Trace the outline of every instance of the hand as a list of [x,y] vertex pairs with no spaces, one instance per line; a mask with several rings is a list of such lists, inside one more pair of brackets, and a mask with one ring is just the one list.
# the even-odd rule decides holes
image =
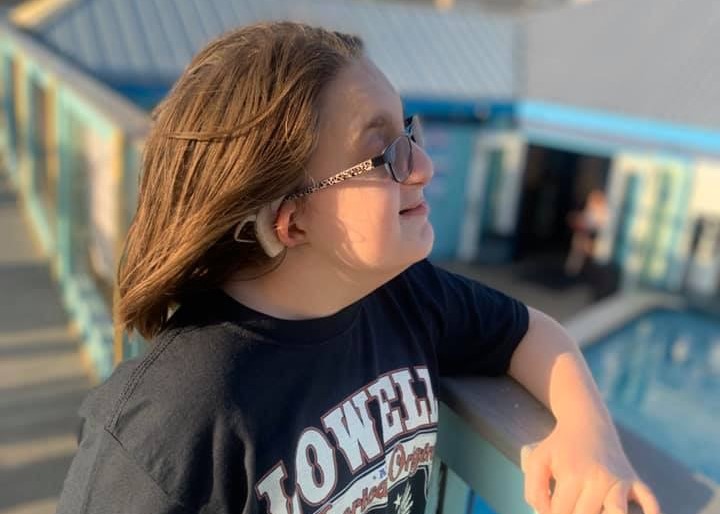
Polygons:
[[[611,427],[588,423],[580,425],[562,425],[558,423],[549,436],[538,444],[522,447],[521,466],[525,476],[525,500],[540,514],[626,514],[628,501],[633,500],[640,504],[644,514],[661,514],[657,500],[647,485],[641,481],[625,455],[616,431]],[[550,478],[555,480],[554,491],[550,492]]]

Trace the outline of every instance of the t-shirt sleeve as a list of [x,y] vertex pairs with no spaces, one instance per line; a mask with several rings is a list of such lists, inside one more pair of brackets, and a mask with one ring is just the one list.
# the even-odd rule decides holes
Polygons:
[[192,514],[249,514],[249,504],[246,442],[240,432],[243,427],[236,412],[226,409],[225,382],[216,366],[188,355],[188,342],[171,353],[157,342],[141,365],[131,366],[123,363],[107,381],[89,394],[78,411],[84,422],[80,444],[66,477],[58,509],[58,514]]
[[[81,441],[65,479],[57,514],[236,514],[249,513],[248,508],[252,503],[248,501],[247,476],[242,472],[244,456],[236,444],[228,444],[227,431],[218,425],[205,433],[193,433],[192,428],[167,418],[164,423],[157,423],[158,431],[153,431],[149,424],[143,426],[149,436],[143,443],[144,452],[137,452],[137,440],[125,443],[106,427],[86,423],[83,428]],[[191,445],[168,445],[158,433],[159,429],[170,434],[187,434],[196,442]]]
[[513,353],[528,330],[529,316],[527,307],[521,302],[497,290],[469,278],[447,271],[425,260],[413,266],[410,271],[413,276],[413,287],[427,307],[434,329],[436,353],[441,374],[475,374],[494,376],[506,374]]
[[185,508],[167,496],[159,486],[125,450],[111,434],[102,429],[90,430],[86,428],[81,443],[68,471],[57,509],[57,514],[144,514],[148,513],[161,514],[191,514]]

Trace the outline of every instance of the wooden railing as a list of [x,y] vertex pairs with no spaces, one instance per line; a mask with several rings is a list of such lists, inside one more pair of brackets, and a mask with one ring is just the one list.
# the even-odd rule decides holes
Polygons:
[[[549,435],[555,424],[552,414],[520,385],[509,377],[497,378],[469,377],[443,379],[440,392],[441,399],[437,448],[437,458],[440,464],[440,472],[436,474],[433,499],[428,505],[427,514],[468,514],[470,507],[468,503],[471,489],[477,494],[498,514],[533,514],[533,510],[524,500],[524,476],[520,468],[520,454],[522,446],[538,442]],[[642,509],[632,504],[627,514],[642,514]]]

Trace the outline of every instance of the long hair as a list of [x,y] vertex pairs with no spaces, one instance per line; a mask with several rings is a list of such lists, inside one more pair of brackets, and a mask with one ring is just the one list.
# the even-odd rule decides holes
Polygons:
[[152,112],[153,124],[144,146],[137,212],[128,231],[117,275],[118,299],[115,308],[115,323],[123,330],[151,339],[165,327],[171,309],[196,292],[218,286],[237,271],[271,264],[258,244],[240,244],[233,239],[234,228],[241,220],[265,204],[291,192],[307,182],[305,168],[317,144],[320,93],[345,65],[362,55],[364,45],[358,37],[293,22],[266,22],[239,28],[216,39],[197,54],[162,103]]

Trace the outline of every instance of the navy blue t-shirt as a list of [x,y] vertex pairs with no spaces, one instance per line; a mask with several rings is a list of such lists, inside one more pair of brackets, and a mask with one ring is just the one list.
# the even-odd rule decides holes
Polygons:
[[61,514],[233,513],[252,514],[359,514],[370,511],[397,514],[422,514],[425,508],[436,438],[438,376],[456,374],[500,375],[506,372],[513,352],[528,329],[528,310],[523,304],[481,284],[443,270],[424,260],[357,302],[326,318],[296,321],[281,320],[251,310],[218,289],[203,293],[181,306],[144,356],[122,363],[106,382],[92,391],[79,410],[85,421],[81,443],[67,476],[57,513]]

